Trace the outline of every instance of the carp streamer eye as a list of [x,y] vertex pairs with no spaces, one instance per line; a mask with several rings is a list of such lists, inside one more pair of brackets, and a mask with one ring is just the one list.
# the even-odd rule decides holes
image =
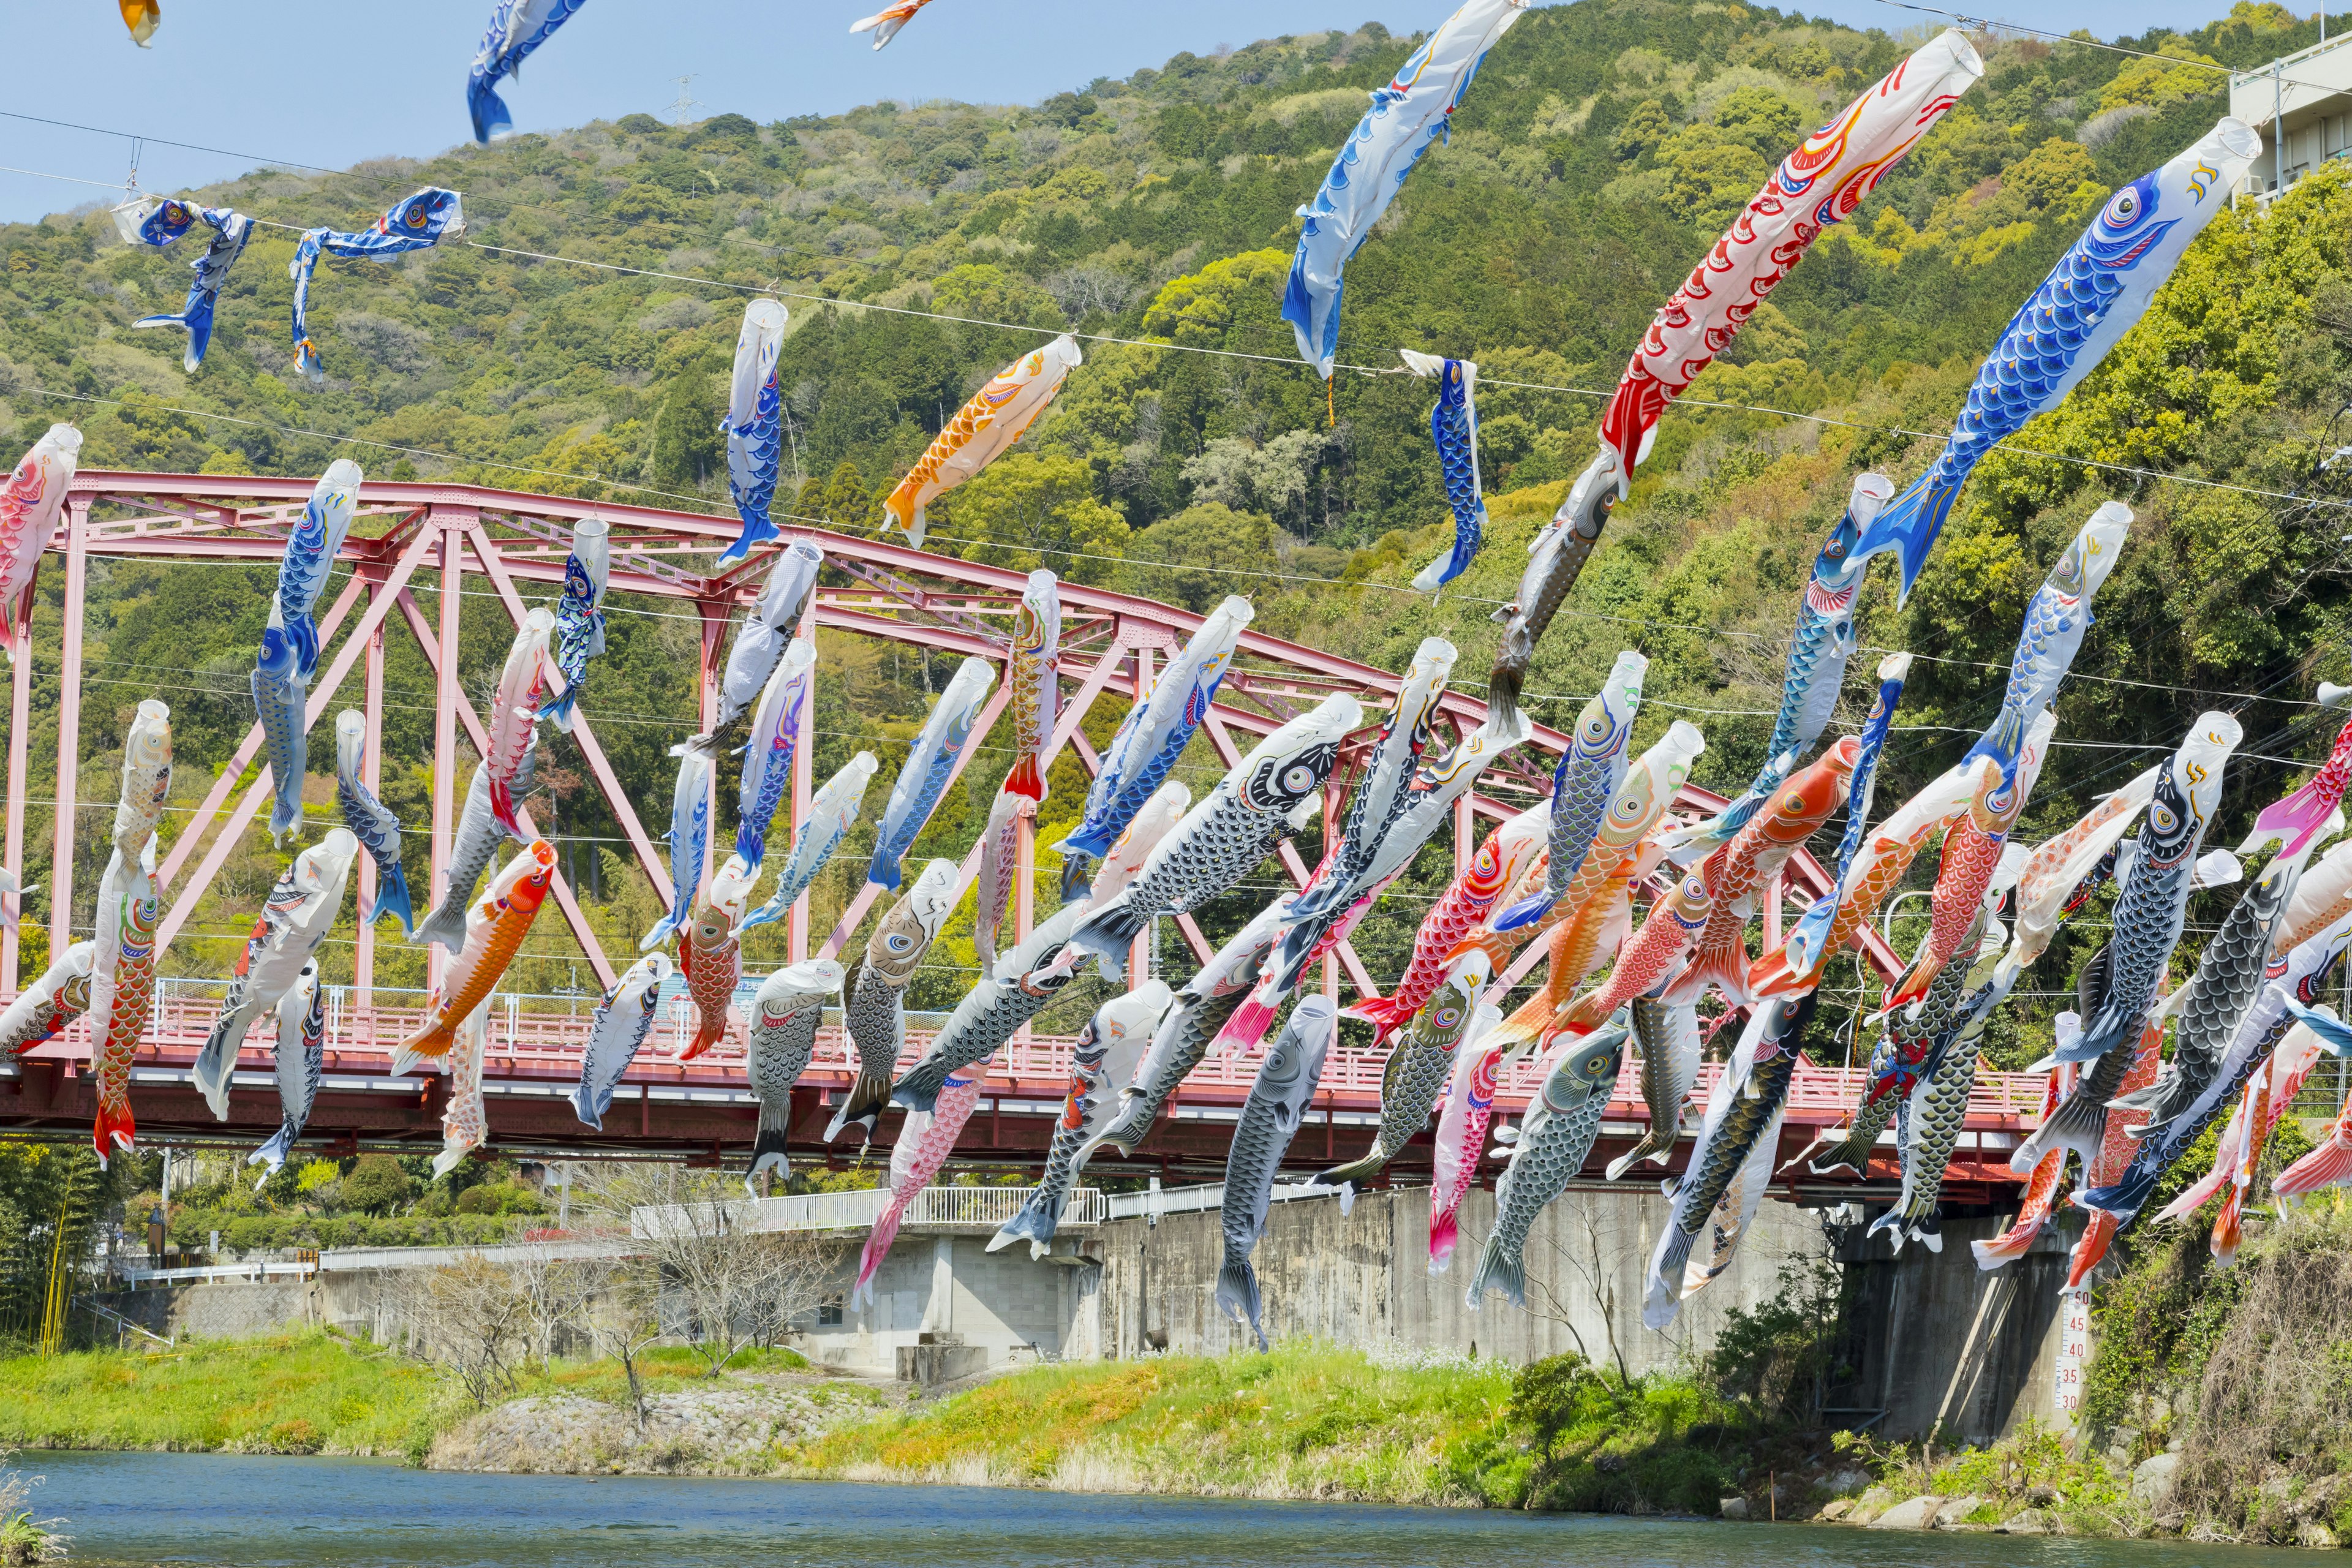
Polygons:
[[2139,216],[2141,209],[2140,199],[2136,189],[2128,184],[2112,198],[2104,216],[2105,223],[2116,227],[2127,227]]
[[1282,784],[1286,793],[1302,795],[1314,787],[1314,776],[1312,771],[1303,764],[1295,764],[1282,774]]

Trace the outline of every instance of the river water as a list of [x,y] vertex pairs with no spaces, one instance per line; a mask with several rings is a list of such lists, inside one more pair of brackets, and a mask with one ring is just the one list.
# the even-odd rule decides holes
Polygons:
[[1217,1568],[1303,1564],[1511,1568],[2277,1568],[2309,1563],[2307,1552],[1567,1515],[1062,1494],[1037,1491],[768,1481],[480,1476],[421,1472],[389,1462],[198,1455],[44,1453],[21,1455],[15,1463],[47,1479],[34,1498],[37,1515],[60,1517],[77,1563],[157,1563],[314,1568],[737,1568],[751,1564],[950,1568]]

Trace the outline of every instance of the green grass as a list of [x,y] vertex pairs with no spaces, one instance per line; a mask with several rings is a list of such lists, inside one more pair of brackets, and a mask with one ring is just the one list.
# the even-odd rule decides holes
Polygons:
[[[320,1330],[239,1342],[184,1341],[177,1350],[161,1354],[104,1351],[0,1360],[0,1447],[420,1455],[435,1435],[470,1413],[470,1407],[429,1364]],[[626,1377],[615,1361],[558,1361],[520,1373],[516,1395],[563,1394],[619,1405],[627,1399]],[[657,1347],[640,1359],[640,1377],[650,1394],[707,1386],[706,1363],[690,1346]],[[805,1369],[806,1359],[789,1350],[746,1348],[728,1362],[730,1373],[776,1373]]]
[[1232,1495],[1312,1497],[1402,1502],[1466,1501],[1448,1468],[1451,1448],[1501,1424],[1512,1388],[1509,1369],[1492,1363],[1417,1369],[1380,1367],[1357,1352],[1314,1345],[1285,1345],[1264,1356],[1155,1358],[1146,1362],[1043,1367],[1005,1377],[908,1415],[890,1415],[826,1435],[786,1455],[795,1468],[814,1475]]
[[0,1447],[312,1452],[397,1453],[405,1450],[417,1428],[432,1421],[441,1383],[429,1368],[388,1352],[354,1345],[323,1332],[308,1331],[239,1342],[184,1342],[178,1351],[150,1356],[135,1352],[95,1352],[0,1360]]

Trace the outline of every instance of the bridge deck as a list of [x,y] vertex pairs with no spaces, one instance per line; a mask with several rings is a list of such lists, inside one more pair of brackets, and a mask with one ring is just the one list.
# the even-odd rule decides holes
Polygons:
[[[577,1080],[587,1016],[494,1006],[484,1079],[491,1152],[517,1156],[685,1156],[705,1164],[746,1158],[758,1113],[737,1041],[688,1063],[669,1056],[671,1031],[662,1024],[624,1076],[601,1132],[581,1124],[566,1097]],[[338,1006],[331,1015],[322,1082],[306,1142],[341,1152],[368,1147],[438,1147],[447,1079],[438,1075],[391,1077],[390,1051],[420,1017],[416,1008]],[[134,1065],[131,1097],[142,1140],[253,1145],[276,1130],[278,1115],[271,1055],[258,1032],[240,1054],[226,1121],[215,1121],[194,1089],[191,1068],[216,1010],[208,999],[163,999]],[[1067,1087],[1074,1039],[1044,1035],[1013,1042],[1000,1055],[958,1152],[966,1159],[1019,1164],[1041,1161]],[[1255,1050],[1202,1062],[1134,1163],[1136,1173],[1213,1174],[1222,1169],[1229,1131],[1264,1056]],[[85,1131],[95,1106],[86,1019],[0,1073],[0,1130]],[[1957,1200],[1989,1201],[1993,1187],[2011,1183],[2006,1152],[2035,1125],[2046,1081],[2040,1074],[1980,1072],[1949,1178]],[[1307,1170],[1362,1152],[1378,1121],[1385,1055],[1339,1043],[1329,1054],[1311,1112],[1286,1163]],[[855,1073],[846,1033],[829,1024],[794,1093],[792,1157],[844,1163],[857,1157],[855,1144],[823,1145],[821,1133]],[[1801,1064],[1786,1115],[1788,1152],[1843,1121],[1862,1092],[1863,1072]],[[1647,1129],[1637,1061],[1626,1062],[1590,1165],[1593,1173]],[[1534,1062],[1520,1059],[1498,1083],[1497,1116],[1517,1116],[1538,1086]],[[1398,1163],[1400,1174],[1427,1170],[1427,1133]],[[1693,1102],[1702,1104],[1723,1068],[1704,1063]],[[906,1066],[929,1046],[932,1031],[910,1028]],[[896,1132],[896,1117],[886,1118],[876,1141],[884,1149]],[[1884,1181],[1893,1165],[1874,1161],[1873,1176]]]

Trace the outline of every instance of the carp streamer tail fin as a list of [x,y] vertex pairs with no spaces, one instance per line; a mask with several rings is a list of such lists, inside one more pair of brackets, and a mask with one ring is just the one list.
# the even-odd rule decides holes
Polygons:
[[1429,1248],[1428,1269],[1433,1276],[1446,1273],[1458,1243],[1458,1222],[1455,1211],[1449,1210],[1432,1216],[1429,1232]]
[[1669,1163],[1679,1131],[1678,1124],[1668,1128],[1654,1128],[1645,1133],[1640,1142],[1623,1154],[1609,1163],[1605,1170],[1604,1179],[1612,1182],[1619,1180],[1636,1163],[1645,1158],[1661,1164]]
[[780,530],[764,515],[739,509],[744,527],[737,539],[719,554],[718,561],[720,567],[747,559],[752,545],[780,537]]
[[119,1107],[110,1108],[101,1100],[97,1110],[93,1132],[93,1145],[101,1169],[105,1169],[111,1155],[119,1150],[125,1152],[134,1152],[135,1121],[127,1100]]
[[866,1074],[861,1072],[826,1130],[824,1141],[831,1143],[851,1126],[862,1127],[869,1139],[883,1109],[891,1101],[892,1082],[887,1076]]
[[1708,941],[1696,952],[1682,972],[1660,993],[1660,1000],[1669,1007],[1697,1003],[1711,984],[1723,994],[1727,1006],[1738,1007],[1750,1001],[1746,985],[1748,963],[1741,939],[1743,926],[1731,929],[1728,941]]
[[1898,605],[1906,599],[1961,488],[1960,480],[1940,478],[1942,464],[1933,466],[1875,517],[1851,551],[1849,560],[1858,563],[1875,554],[1891,552],[1897,553],[1902,574]]
[[228,1039],[235,1015],[226,1008],[215,1021],[192,1068],[194,1082],[218,1121],[226,1121],[229,1082],[237,1051]]
[[2079,1206],[2105,1211],[2115,1217],[2119,1226],[2134,1217],[2152,1193],[2160,1174],[2160,1168],[2153,1162],[2144,1163],[2137,1160],[2114,1184],[2082,1192],[2076,1200]]
[[929,1112],[935,1109],[937,1098],[950,1068],[927,1061],[919,1063],[896,1082],[889,1091],[888,1100],[908,1110]]
[[265,1163],[267,1168],[255,1184],[257,1190],[281,1168],[290,1154],[293,1142],[299,1131],[295,1123],[289,1120],[283,1121],[278,1131],[268,1141],[248,1156],[247,1164]]
[[1466,1291],[1465,1301],[1470,1310],[1478,1310],[1485,1296],[1491,1290],[1500,1290],[1515,1306],[1525,1307],[1524,1261],[1522,1257],[1505,1253],[1499,1235],[1490,1235],[1482,1251],[1477,1268]]
[[[454,885],[448,897],[415,928],[411,940],[416,944],[437,943],[453,955],[463,949],[466,932],[467,899],[458,897]],[[648,950],[668,935],[675,923],[671,917],[665,916],[664,921],[647,939],[640,951]]]
[[858,1273],[851,1296],[851,1306],[870,1304],[874,1298],[872,1280],[880,1264],[887,1256],[898,1232],[906,1206],[906,1200],[894,1194],[877,1218],[861,1252]]
[[1237,1322],[1245,1323],[1257,1339],[1262,1352],[1270,1347],[1261,1323],[1262,1302],[1259,1285],[1250,1262],[1244,1258],[1226,1262],[1219,1269],[1214,1294],[1214,1304]]
[[763,1101],[751,1153],[751,1163],[744,1176],[745,1189],[755,1197],[759,1195],[752,1181],[763,1171],[772,1168],[782,1174],[789,1174],[787,1152],[787,1125],[789,1103],[772,1110]]
[[1041,802],[1045,797],[1045,784],[1034,753],[1024,752],[1013,768],[1003,787],[1004,793],[1022,795],[1034,802]]
[[414,936],[414,918],[410,889],[405,879],[404,868],[396,860],[390,869],[380,878],[377,898],[373,910],[367,918],[370,924],[379,921],[388,914],[399,921],[404,935]]
[[1414,1011],[1402,1005],[1394,996],[1368,999],[1341,1011],[1340,1016],[1364,1022],[1371,1026],[1375,1031],[1374,1047],[1385,1042],[1393,1032],[1411,1020]]
[[1041,1184],[1030,1195],[1015,1216],[1004,1224],[986,1245],[985,1251],[995,1252],[1020,1239],[1031,1244],[1033,1258],[1048,1250],[1058,1227],[1058,1222],[1065,1205],[1067,1188],[1053,1188]]
[[1104,977],[1115,985],[1124,983],[1126,955],[1132,942],[1150,922],[1154,912],[1136,905],[1129,889],[1080,922],[1071,932],[1068,945],[1097,956]]
[[[1389,1154],[1381,1146],[1376,1137],[1372,1148],[1360,1159],[1327,1171],[1317,1176],[1314,1181],[1321,1184],[1361,1189],[1369,1184],[1370,1178],[1381,1171],[1389,1161]],[[1352,1206],[1353,1194],[1342,1194],[1343,1210]]]
[[207,347],[215,316],[215,300],[212,295],[206,294],[184,312],[152,315],[136,320],[131,324],[133,328],[178,327],[189,332],[190,338],[184,353],[184,369],[192,374],[199,368]]
[[591,1129],[601,1131],[603,1115],[609,1104],[609,1097],[601,1104],[592,1093],[588,1085],[583,1082],[576,1086],[567,1098],[581,1122]]

